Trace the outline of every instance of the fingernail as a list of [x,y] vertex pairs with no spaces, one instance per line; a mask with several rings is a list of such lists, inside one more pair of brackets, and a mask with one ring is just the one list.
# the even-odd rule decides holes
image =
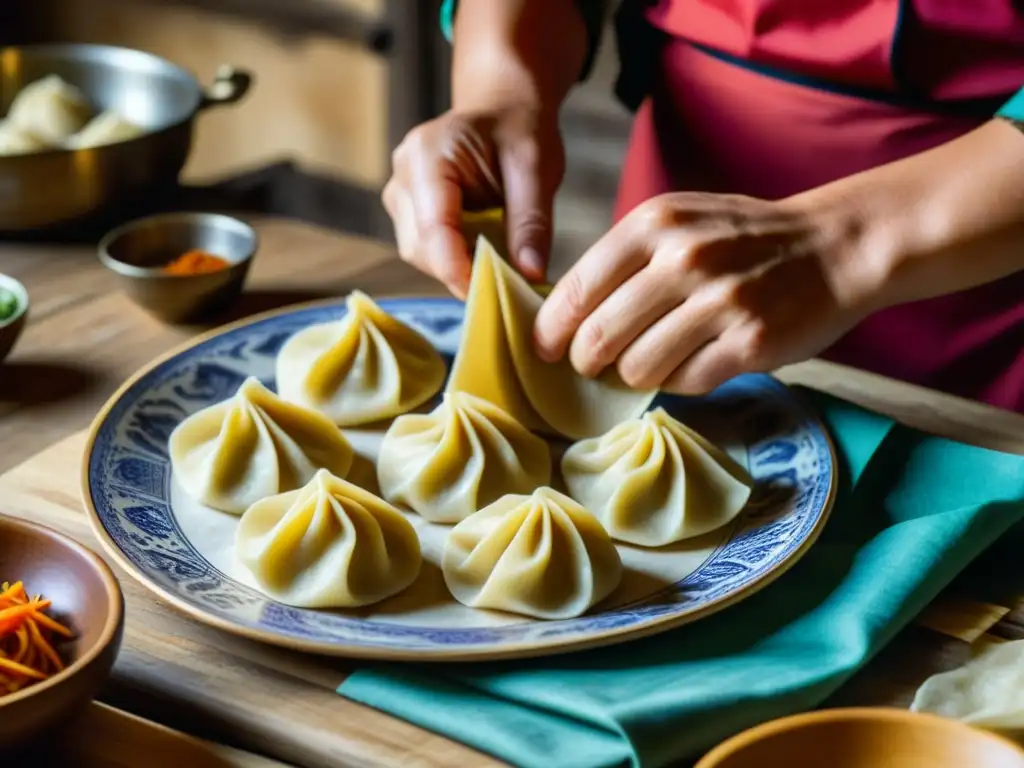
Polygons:
[[529,272],[531,277],[542,280],[544,276],[545,267],[545,263],[538,250],[530,246],[522,248],[519,252],[519,264],[521,271]]

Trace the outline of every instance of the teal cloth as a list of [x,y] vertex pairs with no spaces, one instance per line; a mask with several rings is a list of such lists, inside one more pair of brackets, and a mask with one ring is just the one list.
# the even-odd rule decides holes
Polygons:
[[341,685],[338,693],[519,765],[538,768],[657,766],[696,756],[726,738],[757,723],[818,706],[895,635],[965,567],[1024,514],[1024,458],[993,452],[917,433],[843,401],[814,396],[837,447],[841,484],[835,508],[819,540],[795,567],[769,587],[740,604],[697,623],[645,639],[588,652],[516,662],[464,665],[379,666],[359,670]]
[[1003,105],[997,113],[1000,116],[1016,120],[1024,121],[1024,88],[1021,88],[1016,94]]

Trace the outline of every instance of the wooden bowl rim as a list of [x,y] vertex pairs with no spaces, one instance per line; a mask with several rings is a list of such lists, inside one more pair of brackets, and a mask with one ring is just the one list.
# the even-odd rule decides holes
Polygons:
[[107,600],[107,617],[98,640],[81,654],[75,661],[57,674],[12,694],[0,695],[0,710],[56,687],[80,672],[95,660],[112,644],[123,621],[124,609],[122,592],[118,581],[108,564],[97,554],[89,548],[52,527],[0,513],[0,527],[20,528],[32,535],[45,537],[55,541],[65,548],[71,550],[88,562],[101,579]]
[[735,735],[713,748],[696,764],[695,768],[719,768],[724,761],[750,745],[768,737],[798,730],[808,726],[826,723],[889,722],[900,722],[910,725],[933,727],[955,732],[957,738],[984,741],[1002,746],[1012,753],[1024,755],[1024,749],[1014,742],[996,733],[956,720],[929,713],[912,711],[895,707],[844,707],[818,710],[784,717],[755,726]]

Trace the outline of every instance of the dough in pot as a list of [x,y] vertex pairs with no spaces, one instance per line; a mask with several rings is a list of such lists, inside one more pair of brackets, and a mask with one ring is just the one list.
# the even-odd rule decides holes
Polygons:
[[283,401],[254,378],[248,378],[232,398],[204,409],[190,416],[177,426],[170,436],[169,447],[174,475],[190,496],[216,509],[240,515],[255,501],[304,486],[322,467],[341,477],[347,474],[353,462],[353,449],[339,429],[320,413]]
[[405,589],[418,577],[422,560],[419,540],[411,523],[386,501],[321,469],[305,487],[258,501],[245,512],[236,531],[236,550],[239,560],[251,571],[264,593],[288,605],[309,608],[340,608],[361,606],[380,601]]
[[50,145],[61,145],[84,126],[94,114],[86,96],[77,88],[56,75],[50,75],[33,82],[21,89],[12,103],[7,117],[14,125],[37,136]]
[[68,148],[75,149],[91,148],[130,140],[144,134],[144,129],[127,120],[117,113],[112,111],[105,111],[94,118],[77,133],[70,137],[67,142]]
[[753,483],[747,472],[726,454],[697,433],[659,408],[614,427],[604,435],[575,443],[564,454],[561,464],[562,474],[570,494],[595,514],[614,539],[650,547],[661,546],[707,533],[733,520],[745,506],[751,494]]
[[622,576],[622,563],[616,548],[596,518],[572,499],[548,487],[543,487],[528,495],[507,495],[464,520],[453,528],[446,542],[442,563],[443,576],[449,589],[458,601],[470,607],[495,609],[545,619],[565,619],[578,616],[609,595],[618,585]]
[[497,406],[465,393],[448,392],[439,406],[428,415],[410,414],[397,418],[384,436],[378,459],[378,478],[383,495],[391,502],[405,505],[432,522],[443,523],[459,522],[507,493],[530,493],[537,487],[549,484],[551,479],[551,458],[548,443],[527,430]]
[[15,125],[8,120],[0,121],[0,156],[12,156],[28,154],[43,151],[52,148],[47,142],[38,136]]
[[619,422],[640,415],[648,406],[657,392],[631,390],[611,367],[596,379],[585,378],[576,373],[566,357],[553,364],[542,361],[534,351],[532,328],[543,299],[518,273],[497,254],[486,239],[481,236],[477,245],[461,340],[447,390],[466,392],[496,404],[529,429],[566,436],[575,439],[601,434]]
[[277,358],[277,385],[283,399],[322,411],[339,426],[355,426],[393,417],[419,406],[435,395],[442,387],[446,371],[444,359],[423,335],[385,312],[363,293],[354,290],[347,299],[347,314],[340,321],[312,326],[297,333],[282,347]]

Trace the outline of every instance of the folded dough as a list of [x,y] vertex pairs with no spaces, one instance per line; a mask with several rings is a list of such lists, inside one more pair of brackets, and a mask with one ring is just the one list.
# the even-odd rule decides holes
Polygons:
[[325,468],[340,476],[346,475],[353,462],[353,449],[339,429],[320,413],[283,401],[254,378],[248,378],[232,398],[204,409],[190,416],[175,428],[169,439],[169,448],[174,475],[189,494],[203,503],[222,511],[241,514],[252,504],[266,497],[299,488],[311,479],[318,469]]
[[561,462],[562,473],[570,494],[595,514],[614,539],[651,547],[661,546],[707,533],[731,521],[745,507],[754,484],[747,472],[723,452],[697,433],[659,408],[621,424],[601,436],[577,442],[566,451]]
[[447,390],[467,392],[496,404],[529,429],[563,435],[575,439],[601,434],[625,419],[639,416],[648,406],[657,392],[631,390],[610,367],[598,379],[587,379],[576,373],[566,357],[554,364],[543,362],[534,352],[532,328],[543,298],[500,257],[485,238],[479,237],[477,245],[461,341]]
[[448,392],[439,406],[429,415],[411,414],[397,418],[384,436],[378,459],[378,478],[384,497],[393,503],[404,504],[432,522],[444,523],[459,522],[507,493],[528,493],[551,481],[551,457],[547,443],[527,430],[497,406],[466,393]]
[[7,116],[12,123],[36,136],[51,145],[60,145],[85,125],[93,115],[93,111],[83,92],[57,75],[50,75],[26,85],[15,97]]
[[311,608],[343,608],[371,604],[404,590],[418,577],[422,560],[420,544],[412,524],[396,509],[378,497],[321,469],[305,487],[258,501],[243,514],[236,532],[236,551],[239,559],[253,574],[261,588],[271,597],[291,606]]
[[362,292],[352,291],[347,300],[347,314],[340,321],[311,326],[295,334],[281,349],[277,358],[276,373],[278,390],[284,399],[322,411],[340,426],[352,426],[394,417],[423,404],[441,389],[446,371],[444,359],[424,336],[384,311]]
[[67,140],[66,147],[73,149],[80,149],[91,148],[130,140],[144,134],[143,128],[129,121],[116,112],[106,111],[94,118],[79,131]]
[[1024,639],[990,646],[961,668],[938,674],[927,679],[918,690],[911,706],[914,711],[928,712],[955,719],[980,727],[1013,731],[1024,730]]
[[578,616],[611,593],[619,584],[622,574],[621,559],[609,536],[594,516],[570,498],[548,487],[541,487],[529,495],[507,495],[464,520],[453,528],[446,542],[442,563],[443,575],[450,591],[459,602],[474,608],[489,608],[546,619],[564,619]]

